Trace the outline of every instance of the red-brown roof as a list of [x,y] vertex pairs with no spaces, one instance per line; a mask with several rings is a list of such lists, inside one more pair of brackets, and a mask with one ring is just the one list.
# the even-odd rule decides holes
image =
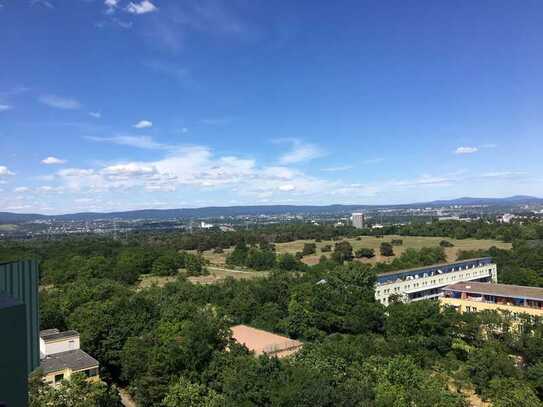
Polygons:
[[287,337],[279,335],[244,325],[231,326],[232,336],[238,343],[242,344],[257,355],[265,353],[279,357],[287,356],[294,353],[299,350],[303,343],[299,341],[291,339]]

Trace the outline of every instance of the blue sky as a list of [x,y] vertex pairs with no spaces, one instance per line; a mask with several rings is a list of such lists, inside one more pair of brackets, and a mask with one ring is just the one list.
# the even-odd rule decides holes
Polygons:
[[254,204],[402,203],[469,196],[543,195],[543,136],[543,45],[543,4],[539,1],[380,1],[144,0],[0,0],[0,211],[47,213]]

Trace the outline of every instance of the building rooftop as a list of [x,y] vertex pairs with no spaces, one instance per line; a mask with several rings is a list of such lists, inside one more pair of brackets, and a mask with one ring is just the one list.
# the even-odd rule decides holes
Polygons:
[[74,371],[83,370],[99,366],[99,362],[85,352],[79,349],[49,355],[40,361],[40,366],[45,374],[63,370],[68,368]]
[[456,283],[443,288],[444,291],[453,291],[471,293],[485,295],[491,295],[501,297],[507,297],[522,298],[539,301],[543,301],[543,288],[523,286],[502,284],[471,282],[459,282],[461,283]]
[[493,263],[491,257],[485,257],[483,258],[475,258],[449,263],[441,263],[427,266],[381,273],[377,274],[377,282],[380,283],[390,282],[399,279],[405,278],[408,276],[422,275],[426,273],[430,275],[448,273],[454,271],[460,271],[460,269],[468,269],[473,267],[477,267]]
[[70,330],[62,332],[61,332],[57,329],[46,329],[48,330],[44,330],[40,331],[40,338],[44,340],[45,342],[57,340],[72,337],[78,337],[79,333],[78,332],[74,330]]
[[258,355],[265,353],[279,357],[284,357],[296,352],[303,344],[302,342],[262,330],[243,325],[232,326],[231,329],[233,338],[239,343],[245,346],[251,351]]

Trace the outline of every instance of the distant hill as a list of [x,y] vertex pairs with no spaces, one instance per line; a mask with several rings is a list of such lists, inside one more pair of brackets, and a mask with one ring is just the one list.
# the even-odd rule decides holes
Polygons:
[[439,200],[430,202],[430,204],[438,206],[461,205],[478,205],[501,206],[527,205],[534,204],[543,204],[543,199],[530,196],[519,195],[503,198],[480,198],[466,197],[450,200]]
[[87,212],[49,216],[40,214],[21,214],[6,212],[0,212],[0,223],[18,223],[39,220],[51,219],[68,221],[76,220],[119,219],[119,220],[154,219],[158,220],[179,218],[183,219],[194,218],[210,218],[224,216],[242,216],[273,215],[290,214],[294,215],[301,214],[343,214],[358,210],[384,208],[407,208],[432,207],[458,205],[483,205],[501,207],[507,207],[531,204],[543,204],[543,199],[530,196],[514,196],[505,198],[480,198],[464,197],[456,199],[396,205],[328,205],[324,206],[308,205],[273,205],[251,206],[206,207],[198,208],[164,209],[151,209],[105,213]]

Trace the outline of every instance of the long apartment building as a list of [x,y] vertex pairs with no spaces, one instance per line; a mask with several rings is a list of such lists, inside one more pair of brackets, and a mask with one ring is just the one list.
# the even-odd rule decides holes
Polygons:
[[378,275],[375,290],[375,299],[385,305],[389,305],[391,296],[396,295],[400,297],[402,301],[408,302],[442,297],[442,289],[447,286],[459,282],[473,281],[478,282],[497,282],[497,268],[490,258],[476,258],[456,262],[384,273]]
[[441,304],[453,306],[460,312],[475,312],[489,310],[505,311],[510,313],[514,316],[521,314],[526,314],[539,317],[543,316],[543,288],[500,284],[494,284],[474,282],[460,282],[448,286],[442,289],[444,294],[440,299]]

